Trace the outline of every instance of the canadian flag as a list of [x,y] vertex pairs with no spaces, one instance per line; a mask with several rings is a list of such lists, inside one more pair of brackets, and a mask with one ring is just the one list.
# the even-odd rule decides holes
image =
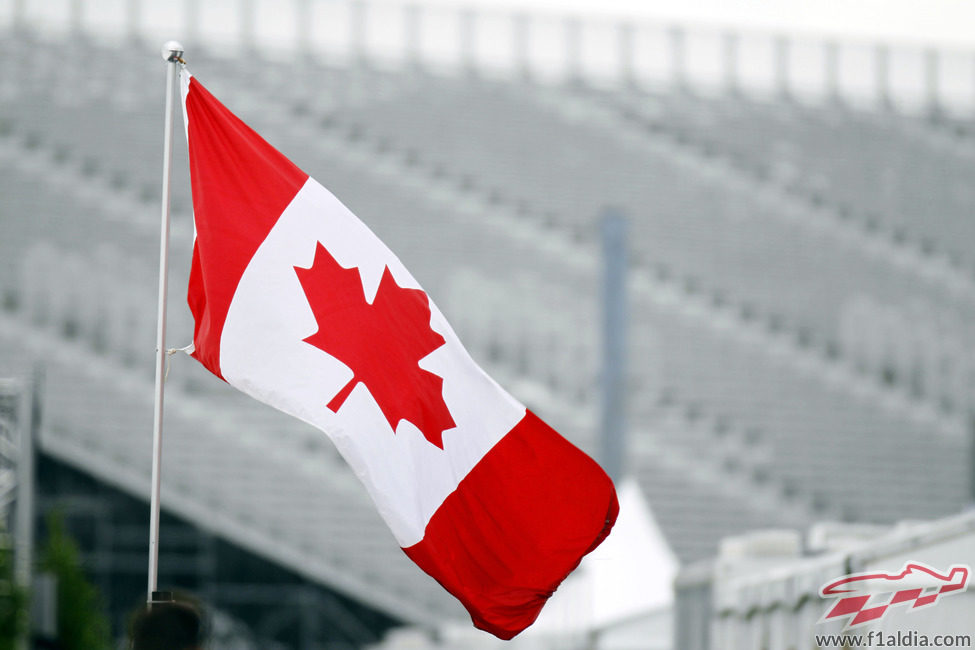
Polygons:
[[329,436],[363,483],[405,553],[466,606],[476,626],[508,640],[530,625],[559,584],[609,533],[619,510],[613,483],[600,467],[496,384],[470,357],[441,313],[394,254],[331,193],[278,152],[215,99],[195,78],[184,69],[180,78],[188,143],[196,235],[187,299],[195,320],[193,356],[212,372],[245,393],[316,426]]

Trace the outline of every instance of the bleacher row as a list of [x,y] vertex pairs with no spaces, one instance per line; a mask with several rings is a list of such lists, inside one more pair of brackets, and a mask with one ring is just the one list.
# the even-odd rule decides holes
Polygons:
[[[760,145],[775,140],[795,178],[823,177],[821,205],[846,201],[803,141],[812,122],[838,158],[852,157],[861,146],[844,135],[853,120],[827,110],[808,116],[733,99],[631,95],[607,98],[580,91],[466,77],[262,62],[237,63],[196,55],[189,68],[226,104],[351,207],[402,259],[437,302],[484,367],[578,444],[593,452],[599,371],[596,218],[604,204],[618,205],[630,216],[632,254],[628,410],[632,451],[629,460],[678,556],[687,561],[712,553],[719,537],[759,526],[806,523],[823,516],[882,522],[954,512],[967,498],[966,426],[971,379],[957,379],[949,388],[916,390],[908,372],[889,373],[884,350],[862,354],[872,337],[859,337],[849,323],[868,322],[878,304],[902,305],[920,297],[938,313],[972,314],[973,295],[926,273],[921,265],[875,254],[869,230],[852,239],[801,221],[809,206],[767,201],[770,174],[745,176],[742,161],[714,171],[715,153],[702,152],[690,139],[706,139],[717,153],[750,147],[738,160],[766,159]],[[0,54],[17,62],[0,72],[0,285],[4,366],[28,365],[33,354],[48,358],[53,386],[65,390],[51,444],[64,450],[113,449],[101,471],[120,474],[140,497],[148,450],[146,404],[128,393],[150,384],[152,360],[163,74],[153,47],[52,43],[11,35],[0,43]],[[399,553],[328,443],[318,434],[235,394],[188,362],[176,358],[170,378],[174,416],[165,479],[188,515],[228,511],[225,534],[238,534],[268,553],[278,543],[351,591],[390,580],[411,606],[385,604],[402,616],[453,611],[405,567],[382,576],[364,561],[378,546]],[[176,146],[170,345],[189,343],[190,323],[183,299],[191,240],[185,150]],[[674,106],[654,114],[654,129],[614,119],[624,98],[633,107]],[[879,165],[885,145],[900,153],[902,140],[877,138],[868,165]],[[131,385],[89,378],[96,371],[132,378]],[[279,474],[299,457],[309,477]],[[714,133],[737,128],[735,120],[754,123],[750,135]],[[923,154],[951,166],[951,156],[934,147]],[[923,214],[905,232],[929,235]],[[971,345],[971,333],[960,331],[958,345]],[[951,264],[957,277],[967,257]],[[955,193],[953,175],[941,189]]]
[[950,310],[933,306],[930,302],[918,299],[902,304],[881,302],[870,296],[862,296],[848,302],[841,313],[841,340],[844,348],[850,351],[854,366],[866,372],[883,376],[887,382],[908,384],[912,393],[938,402],[943,410],[967,410],[971,397],[971,388],[975,374],[975,360],[968,342],[971,338],[969,322]]
[[975,259],[965,244],[975,233],[970,216],[975,197],[967,168],[972,160],[971,146],[947,148],[913,136],[900,116],[879,114],[864,116],[838,105],[832,110],[810,109],[788,102],[764,106],[740,99],[721,102],[719,106],[688,107],[688,100],[625,94],[604,98],[639,126],[667,133],[691,145],[732,159],[737,165],[749,168],[754,175],[786,186],[794,195],[815,204],[832,206],[846,219],[906,246],[913,246],[929,256],[944,256],[950,267],[970,278],[975,277]]

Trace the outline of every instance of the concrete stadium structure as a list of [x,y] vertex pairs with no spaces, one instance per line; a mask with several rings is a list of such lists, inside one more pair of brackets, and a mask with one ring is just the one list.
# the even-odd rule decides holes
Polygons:
[[[627,470],[637,478],[674,552],[685,563],[712,556],[722,538],[757,528],[808,526],[823,519],[885,524],[954,514],[972,500],[972,389],[975,384],[975,258],[971,251],[973,122],[938,112],[932,117],[853,108],[838,98],[821,105],[783,95],[755,98],[741,92],[699,93],[686,85],[544,83],[525,75],[500,77],[470,69],[447,74],[422,65],[380,66],[363,56],[338,63],[308,55],[282,60],[251,53],[245,64],[216,50],[187,53],[191,70],[233,110],[340,198],[394,250],[442,308],[477,361],[560,431],[591,454],[597,449],[599,354],[598,216],[611,204],[631,220]],[[144,41],[46,35],[22,25],[0,39],[0,362],[1,376],[25,376],[44,366],[41,485],[55,503],[59,484],[118,505],[131,529],[148,494],[159,175],[164,87],[156,46]],[[296,592],[306,619],[324,618],[301,642],[281,631],[279,642],[360,647],[399,622],[429,627],[465,617],[459,606],[402,554],[355,479],[324,436],[233,391],[178,354],[168,375],[162,506],[187,540],[189,561],[212,570],[187,579],[184,566],[163,566],[162,580],[207,592],[217,605],[275,637]],[[184,148],[176,147],[169,345],[189,344],[192,325],[183,300],[192,243],[191,202]],[[270,597],[239,572],[211,568],[233,552],[257,576],[287,573]],[[112,510],[99,505],[80,518],[104,523]],[[205,591],[206,574],[229,586]],[[137,592],[117,597],[129,607]]]

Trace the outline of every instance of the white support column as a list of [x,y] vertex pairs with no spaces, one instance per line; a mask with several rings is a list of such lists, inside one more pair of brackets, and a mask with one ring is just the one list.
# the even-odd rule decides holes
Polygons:
[[187,40],[190,44],[199,46],[200,40],[200,25],[201,21],[200,6],[199,0],[184,0],[184,31]]
[[368,56],[366,39],[367,23],[366,6],[364,0],[352,0],[350,4],[350,23],[349,27],[350,39],[350,60],[353,65],[366,65]]
[[740,90],[739,57],[740,36],[737,32],[729,31],[724,33],[722,38],[723,44],[723,53],[724,59],[723,64],[725,80],[724,84],[730,94],[738,94]]
[[466,74],[474,74],[477,70],[477,50],[476,46],[477,30],[477,14],[475,9],[468,7],[462,7],[458,13],[458,25],[460,40],[460,58],[462,69]]
[[570,16],[565,19],[564,27],[565,33],[565,47],[566,67],[567,77],[570,84],[581,84],[583,79],[582,62],[582,24],[581,19],[577,16]]
[[82,35],[84,29],[83,20],[84,3],[83,0],[69,0],[68,13],[68,17],[69,31],[72,35],[77,36]]
[[684,29],[677,26],[672,26],[668,31],[668,37],[670,42],[671,58],[671,77],[672,83],[676,90],[682,92],[687,91],[686,50],[686,33]]
[[524,79],[531,79],[531,69],[529,53],[530,23],[530,18],[528,14],[521,12],[512,15],[514,69],[516,75]]
[[627,87],[634,87],[638,85],[636,71],[636,28],[634,24],[630,22],[621,22],[617,27],[620,79],[623,84]]
[[256,22],[257,24],[257,6],[255,0],[240,0],[240,47],[242,52],[249,56],[258,50],[257,45]]
[[876,46],[875,51],[875,60],[876,90],[878,106],[882,110],[890,110],[893,106],[890,91],[890,47],[886,44],[881,43]]
[[140,39],[142,5],[141,0],[128,0],[126,6],[126,24],[125,28],[129,41],[136,42]]
[[828,102],[839,103],[841,100],[840,75],[839,71],[840,67],[840,48],[838,43],[833,40],[824,41],[825,78],[826,94]]
[[773,62],[775,74],[776,91],[780,98],[789,98],[791,95],[790,76],[790,42],[788,37],[784,35],[779,35],[774,38],[773,57]]
[[12,24],[15,31],[20,32],[27,28],[27,15],[26,6],[27,0],[13,0],[12,15]]
[[311,4],[311,0],[296,0],[295,8],[296,28],[295,33],[298,59],[307,61],[314,58],[314,45],[312,41],[312,26],[313,18]]
[[410,3],[403,7],[405,58],[406,66],[413,68],[422,68],[421,40],[422,18],[422,7],[416,3]]
[[935,116],[939,114],[941,110],[940,81],[940,53],[933,48],[929,48],[924,51],[925,86],[926,92],[926,103],[927,109],[930,115]]

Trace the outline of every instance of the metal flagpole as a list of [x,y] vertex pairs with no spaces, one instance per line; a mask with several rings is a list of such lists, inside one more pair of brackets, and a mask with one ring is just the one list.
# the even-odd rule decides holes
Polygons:
[[168,64],[165,118],[161,213],[157,338],[156,347],[155,398],[153,429],[152,481],[150,504],[150,530],[148,584],[149,606],[157,600],[158,564],[162,440],[163,407],[166,355],[165,343],[168,282],[168,256],[170,225],[170,187],[174,110],[178,65],[182,63],[183,48],[177,41],[169,41],[163,46],[162,56]]

